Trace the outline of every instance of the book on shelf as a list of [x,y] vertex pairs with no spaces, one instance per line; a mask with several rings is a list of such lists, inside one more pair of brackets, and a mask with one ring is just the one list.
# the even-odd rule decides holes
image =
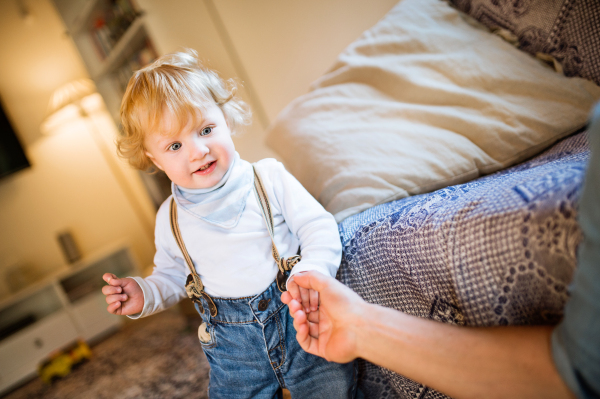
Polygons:
[[109,0],[106,6],[95,18],[91,27],[90,34],[97,53],[102,60],[108,57],[111,51],[133,22],[140,14],[135,8],[130,0]]
[[141,48],[130,56],[115,72],[115,77],[121,91],[123,94],[125,91],[129,80],[134,72],[142,68],[155,60],[158,56],[151,42],[147,38],[146,40]]

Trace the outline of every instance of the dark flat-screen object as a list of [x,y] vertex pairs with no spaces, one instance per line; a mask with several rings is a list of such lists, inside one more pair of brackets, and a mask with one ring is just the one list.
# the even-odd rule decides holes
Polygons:
[[2,107],[0,105],[0,179],[6,176],[30,166],[30,164],[18,139]]

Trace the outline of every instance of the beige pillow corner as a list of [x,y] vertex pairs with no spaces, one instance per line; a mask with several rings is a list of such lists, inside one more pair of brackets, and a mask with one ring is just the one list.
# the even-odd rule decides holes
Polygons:
[[340,56],[334,68],[315,82],[311,92],[296,99],[282,111],[267,134],[267,142],[282,158],[292,174],[340,221],[377,204],[471,180],[482,174],[494,172],[533,156],[585,124],[591,107],[600,97],[600,88],[590,81],[579,78],[567,78],[548,68],[538,60],[508,44],[498,37],[465,21],[459,12],[440,0],[403,0],[381,21],[350,45]]

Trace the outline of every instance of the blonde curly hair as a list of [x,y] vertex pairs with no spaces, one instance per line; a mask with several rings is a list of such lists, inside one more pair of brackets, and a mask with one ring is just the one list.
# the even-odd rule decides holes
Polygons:
[[199,60],[196,51],[187,48],[185,51],[162,56],[153,63],[135,72],[128,84],[120,109],[120,114],[123,133],[117,140],[117,150],[120,156],[126,159],[136,169],[147,170],[154,166],[151,160],[147,157],[143,139],[147,133],[159,131],[162,118],[166,113],[171,114],[176,121],[171,131],[165,134],[175,134],[191,121],[196,125],[202,117],[202,111],[207,106],[215,104],[221,108],[232,134],[236,132],[237,128],[250,123],[251,113],[248,107],[242,100],[235,96],[237,88],[233,80],[224,81],[213,71],[204,67]]

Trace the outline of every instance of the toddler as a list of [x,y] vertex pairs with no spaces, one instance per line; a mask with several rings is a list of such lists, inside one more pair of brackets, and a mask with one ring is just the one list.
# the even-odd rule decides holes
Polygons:
[[209,389],[211,398],[268,398],[281,397],[282,388],[287,388],[295,398],[354,398],[356,385],[354,365],[331,363],[305,352],[298,344],[289,310],[280,300],[281,291],[287,290],[309,313],[318,311],[318,293],[300,288],[294,281],[294,275],[303,271],[316,270],[335,277],[341,258],[341,245],[335,219],[276,161],[268,158],[253,165],[241,159],[235,150],[230,134],[248,122],[250,115],[245,104],[234,96],[235,86],[220,79],[217,74],[201,66],[195,52],[189,51],[163,56],[149,66],[136,72],[129,82],[121,107],[121,116],[124,134],[118,141],[119,152],[136,168],[146,170],[152,165],[165,172],[172,182],[172,195],[161,205],[156,218],[154,271],[149,277],[118,278],[108,273],[103,276],[108,285],[103,288],[110,313],[138,318],[160,312],[190,295],[203,321],[199,329],[199,340],[211,367]]

